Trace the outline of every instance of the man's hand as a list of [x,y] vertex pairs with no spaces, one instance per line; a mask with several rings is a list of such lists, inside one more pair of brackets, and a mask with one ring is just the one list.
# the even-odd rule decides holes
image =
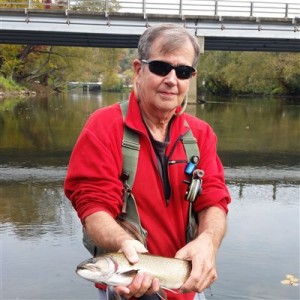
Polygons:
[[217,278],[217,274],[215,262],[215,250],[213,246],[211,241],[211,237],[208,237],[204,234],[199,236],[194,240],[189,243],[177,252],[175,257],[178,258],[190,260],[192,263],[192,270],[190,276],[180,289],[182,293],[193,292],[201,292],[206,288],[210,286]]
[[192,241],[186,245],[176,253],[176,258],[186,259],[191,261],[192,265],[192,270],[190,275],[186,282],[182,285],[181,290],[184,293],[193,291],[197,292],[201,292],[208,287],[217,279],[216,262],[216,256],[218,249],[225,234],[226,228],[226,213],[218,207],[210,207],[198,213],[198,236]]
[[139,259],[138,254],[139,253],[144,253],[148,252],[144,245],[140,242],[138,240],[130,239],[123,242],[122,242],[119,252],[123,252],[127,259],[131,264],[133,264],[137,263]]
[[126,287],[115,287],[116,292],[120,295],[128,299],[132,297],[140,297],[145,294],[149,295],[154,294],[158,292],[160,287],[159,280],[156,278],[152,278],[151,274],[145,273],[138,273],[134,278],[133,282],[128,286]]
[[[125,287],[116,287],[115,289],[118,294],[128,299],[131,297],[140,297],[145,294],[153,294],[159,291],[159,282],[157,278],[152,278],[151,274],[145,273],[138,273],[134,278],[133,282],[129,286]],[[126,257],[131,264],[137,263],[139,259],[138,253],[143,253],[147,252],[147,250],[142,243],[136,240],[125,240],[121,245],[120,251],[123,252]]]

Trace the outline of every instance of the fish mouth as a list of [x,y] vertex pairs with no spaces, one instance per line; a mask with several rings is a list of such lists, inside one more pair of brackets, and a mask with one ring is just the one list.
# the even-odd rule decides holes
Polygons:
[[110,275],[117,271],[117,265],[115,265],[113,261],[109,258],[105,258],[100,260],[96,258],[91,258],[85,261],[84,261],[78,265],[76,269],[76,273],[80,273],[80,271],[89,271],[95,273],[100,273],[104,276]]
[[95,265],[95,261],[94,258],[90,258],[92,259],[89,259],[79,264],[76,269],[76,272],[80,270],[82,270],[97,271],[98,269],[99,268]]
[[76,271],[83,270],[89,269],[84,266],[77,266]]
[[86,270],[94,272],[99,271],[99,268],[95,267],[97,266],[91,265],[87,265],[83,266],[77,266],[76,271],[77,272],[81,270]]

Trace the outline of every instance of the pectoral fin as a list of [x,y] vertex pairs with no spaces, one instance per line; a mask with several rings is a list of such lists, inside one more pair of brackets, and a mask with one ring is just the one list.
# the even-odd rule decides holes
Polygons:
[[139,271],[140,270],[133,269],[131,270],[119,273],[119,275],[130,277],[134,277]]

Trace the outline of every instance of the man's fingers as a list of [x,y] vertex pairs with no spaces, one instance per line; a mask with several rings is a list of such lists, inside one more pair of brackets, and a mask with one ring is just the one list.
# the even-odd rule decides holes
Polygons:
[[127,287],[116,287],[116,290],[119,294],[128,299],[134,296],[135,297],[140,297],[145,294],[152,294],[156,293],[159,289],[159,283],[158,279],[153,279],[151,275],[147,273],[138,273],[134,278],[133,282]]
[[139,253],[143,253],[147,252],[147,250],[142,243],[136,240],[127,240],[122,243],[120,251],[122,251],[130,263],[134,264],[138,262],[139,259],[138,254]]

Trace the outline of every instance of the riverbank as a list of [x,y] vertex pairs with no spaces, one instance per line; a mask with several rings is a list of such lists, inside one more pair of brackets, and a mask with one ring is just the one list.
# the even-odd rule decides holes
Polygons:
[[0,100],[5,98],[8,97],[20,96],[29,97],[33,97],[37,95],[37,93],[36,91],[22,90],[20,91],[8,91],[4,92],[0,91]]
[[[54,90],[44,86],[39,83],[35,83],[30,85],[30,87],[18,86],[11,87],[8,89],[3,89],[0,81],[0,101],[12,97],[34,97],[38,95],[46,95],[56,93],[61,93],[63,90]],[[223,94],[214,95],[204,92],[199,92],[197,99],[194,101],[189,101],[189,104],[202,104],[207,102],[206,98],[212,96],[217,97],[221,97],[224,99],[232,99],[232,97],[240,98],[244,98],[246,99],[256,97],[268,98],[269,97],[285,99],[286,101],[300,103],[300,95],[298,94],[294,95],[290,94],[266,94],[252,93],[231,95],[227,94]],[[104,90],[101,92],[109,92]]]
[[37,82],[34,83],[29,86],[20,84],[11,79],[7,79],[3,77],[0,76],[0,101],[3,99],[11,97],[35,97],[36,95],[47,94],[48,92],[52,92],[48,88]]
[[24,86],[20,86],[16,88],[8,88],[4,89],[0,84],[0,101],[8,98],[15,97],[35,97],[39,95],[47,95],[47,94],[55,92],[56,91],[51,90],[48,88],[40,84],[36,83],[35,83],[29,87]]

